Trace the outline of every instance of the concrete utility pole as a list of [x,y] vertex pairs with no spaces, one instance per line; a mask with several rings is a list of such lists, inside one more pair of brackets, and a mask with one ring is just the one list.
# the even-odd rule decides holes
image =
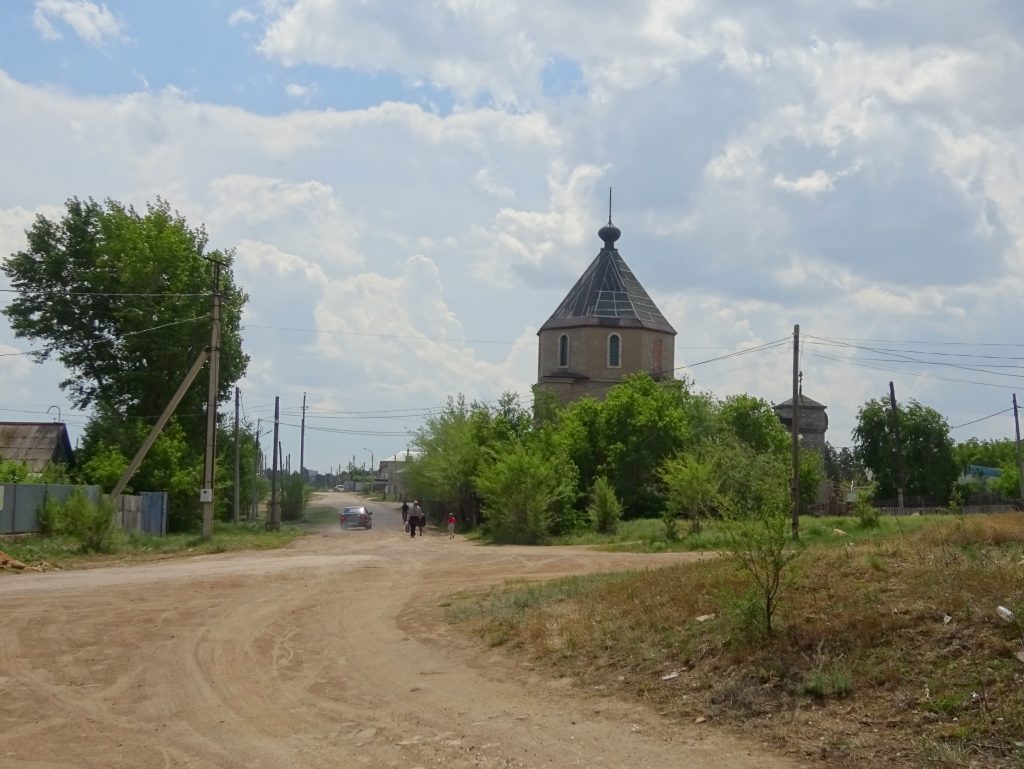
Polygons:
[[1013,409],[1015,425],[1016,439],[1016,457],[1018,472],[1018,485],[1020,498],[1024,500],[1024,463],[1022,463],[1021,443],[1017,401],[1015,392],[1013,395]]
[[799,343],[800,326],[796,323],[794,330],[792,389],[791,447],[792,457],[792,501],[791,528],[793,540],[799,540],[800,490],[800,462],[799,429],[800,404],[799,365]]
[[240,392],[239,387],[235,387],[235,408],[234,431],[234,478],[233,501],[233,521],[237,524],[240,519],[240,457],[239,434]]
[[901,517],[904,513],[904,484],[901,439],[899,420],[899,415],[896,402],[894,390],[894,384],[891,380],[889,384],[890,396],[891,413],[893,424],[894,448],[894,454],[896,477],[898,512]]
[[214,478],[215,474],[215,453],[217,410],[217,404],[219,392],[219,373],[221,297],[219,284],[221,263],[214,260],[214,283],[208,393],[207,402],[207,421],[203,486],[200,491],[200,501],[202,506],[203,526],[203,539],[210,539],[212,535]]
[[300,429],[300,456],[299,458],[300,476],[303,482],[305,482],[304,455],[304,439],[305,425],[306,403],[306,393],[303,394],[302,415]]
[[268,505],[268,509],[266,527],[271,530],[276,530],[280,528],[280,523],[279,510],[277,500],[277,489],[278,451],[279,443],[278,439],[279,429],[279,396],[275,396],[274,437],[271,479],[271,496]]

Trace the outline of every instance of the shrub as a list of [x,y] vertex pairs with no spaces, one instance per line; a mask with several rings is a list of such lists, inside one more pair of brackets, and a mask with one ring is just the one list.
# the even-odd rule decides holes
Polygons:
[[853,511],[858,520],[858,526],[863,529],[871,529],[878,528],[881,523],[879,514],[877,509],[872,502],[873,495],[873,491],[871,489],[858,491],[853,506]]
[[55,503],[49,500],[43,509],[41,523],[50,533],[69,536],[79,541],[85,551],[110,552],[113,547],[116,529],[114,519],[114,509],[112,504],[106,497],[95,503],[89,500],[82,489],[76,489],[64,503]]
[[591,494],[591,502],[588,508],[588,512],[595,531],[607,534],[614,534],[617,530],[622,514],[622,507],[609,481],[604,476],[600,476],[595,479]]

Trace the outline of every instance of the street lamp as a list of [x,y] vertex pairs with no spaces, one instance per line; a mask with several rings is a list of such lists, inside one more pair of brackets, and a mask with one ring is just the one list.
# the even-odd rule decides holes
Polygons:
[[375,478],[376,472],[374,465],[374,456],[373,451],[365,447],[362,449],[366,451],[370,454],[371,460],[370,468],[374,475]]

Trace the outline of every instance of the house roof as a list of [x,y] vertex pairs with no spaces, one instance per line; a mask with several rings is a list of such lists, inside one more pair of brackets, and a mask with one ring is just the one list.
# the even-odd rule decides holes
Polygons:
[[[800,408],[817,408],[824,409],[828,407],[802,394],[799,395],[800,401]],[[783,407],[792,408],[793,399],[792,397],[782,402],[777,404],[773,407],[776,409]]]
[[604,246],[549,319],[541,326],[540,330],[586,326],[605,326],[645,328],[675,335],[675,331],[629,268],[614,245],[622,232],[609,221],[608,225],[602,227],[598,234],[604,242]]
[[55,422],[39,423],[13,422],[0,422],[0,459],[12,461],[23,462],[27,465],[29,472],[40,472],[52,461],[69,461],[73,455],[68,434],[64,424]]

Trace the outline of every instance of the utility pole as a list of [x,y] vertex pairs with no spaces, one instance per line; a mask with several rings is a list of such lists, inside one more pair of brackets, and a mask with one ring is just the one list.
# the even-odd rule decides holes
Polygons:
[[209,378],[207,402],[207,419],[203,486],[200,491],[200,501],[202,506],[203,528],[202,539],[210,539],[212,535],[214,478],[215,472],[215,450],[218,396],[219,392],[219,358],[221,297],[219,284],[221,263],[212,259],[214,266],[214,285],[209,370]]
[[792,403],[791,434],[792,469],[792,502],[791,525],[792,537],[794,541],[799,540],[800,490],[800,468],[799,425],[800,406],[799,363],[799,339],[800,327],[797,323],[794,327],[794,332],[792,388],[793,392]]
[[1015,425],[1016,439],[1016,457],[1018,473],[1018,485],[1020,498],[1024,500],[1024,463],[1022,463],[1021,443],[1017,401],[1015,392],[1013,395],[1013,409]]
[[889,386],[890,396],[891,414],[893,423],[894,451],[897,491],[898,514],[902,516],[904,513],[904,484],[901,439],[899,420],[899,415],[896,402],[894,390],[894,383],[890,381]]
[[234,431],[234,479],[233,502],[233,521],[237,524],[240,519],[240,456],[239,433],[240,391],[238,387],[235,387],[235,408]]
[[300,429],[300,459],[299,457],[300,476],[303,482],[305,482],[304,455],[304,439],[305,425],[306,403],[306,393],[304,392],[303,396],[302,415]]
[[256,518],[258,513],[258,480],[260,472],[260,461],[262,452],[260,445],[260,431],[261,421],[258,417],[255,435],[254,468],[252,487],[252,503],[249,509],[248,519],[252,520]]
[[279,396],[275,396],[274,433],[271,485],[271,494],[268,506],[266,526],[268,530],[278,530],[280,527],[279,509],[277,503],[277,485],[279,418]]

